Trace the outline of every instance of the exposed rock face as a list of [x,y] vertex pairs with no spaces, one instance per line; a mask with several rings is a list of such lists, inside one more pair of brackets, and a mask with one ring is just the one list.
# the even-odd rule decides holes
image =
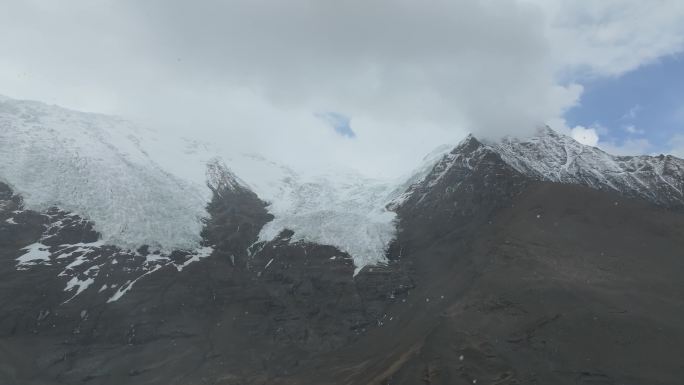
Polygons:
[[259,199],[256,194],[244,185],[225,165],[218,161],[209,163],[207,170],[208,185],[212,189],[213,197],[207,208],[210,216],[205,222],[205,227],[202,232],[204,243],[214,248],[215,252],[225,258],[230,259],[232,265],[247,266],[250,247],[256,243],[261,228],[274,218],[266,211],[266,204]]
[[[55,208],[42,213],[24,209],[20,198],[5,184],[0,189],[0,384],[19,384],[413,384],[678,384],[684,376],[680,358],[684,355],[684,280],[684,216],[679,209],[682,161],[674,158],[612,158],[610,165],[588,161],[602,155],[570,143],[564,159],[559,149],[564,137],[490,144],[468,137],[390,205],[398,216],[398,234],[388,253],[389,264],[365,267],[355,276],[352,257],[333,247],[292,240],[294,234],[286,229],[271,241],[259,241],[259,232],[272,218],[263,201],[220,162],[210,164],[208,181],[213,193],[202,234],[204,254],[181,251],[157,255],[144,248],[131,252],[101,244],[91,222]],[[547,161],[534,155],[534,147],[547,155]],[[622,168],[623,173],[608,174],[613,166]]]
[[[504,384],[599,384],[642,383],[675,384],[684,372],[673,357],[682,353],[684,330],[675,319],[682,317],[684,284],[675,277],[684,270],[684,261],[679,250],[684,244],[684,219],[681,214],[612,194],[590,190],[580,186],[532,182],[504,208],[498,211],[483,225],[475,228],[465,239],[460,231],[444,235],[429,245],[405,257],[413,260],[419,274],[412,294],[414,310],[402,316],[412,318],[407,324],[424,325],[407,344],[391,353],[385,352],[386,383],[397,384],[429,383],[437,384],[499,383]],[[375,378],[370,371],[356,383]],[[410,335],[409,329],[401,325],[402,335]]]
[[524,189],[532,181],[503,161],[500,155],[470,135],[435,165],[431,173],[422,180],[409,188],[409,193],[401,200],[393,203],[400,218],[399,235],[393,248],[412,247],[401,243],[417,243],[417,247],[424,246],[448,233],[461,232],[465,238],[468,230],[476,229],[480,225],[486,224],[497,210],[510,205],[510,201]]

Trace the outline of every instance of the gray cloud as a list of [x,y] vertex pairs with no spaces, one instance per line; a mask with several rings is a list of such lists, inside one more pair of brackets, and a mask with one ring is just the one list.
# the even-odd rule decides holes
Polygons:
[[575,90],[568,91],[555,85],[542,26],[543,15],[534,7],[511,2],[437,1],[427,5],[413,1],[313,1],[297,0],[287,2],[215,1],[169,5],[165,2],[138,2],[137,13],[145,15],[150,33],[147,37],[160,58],[172,63],[177,56],[183,63],[174,69],[196,83],[222,81],[226,86],[250,88],[280,107],[305,106],[311,109],[343,111],[352,116],[364,116],[388,122],[417,121],[434,121],[442,125],[489,134],[527,130],[555,115],[577,96]]
[[[571,68],[591,66],[586,53],[595,51],[590,38],[570,42],[571,23],[559,22],[560,1],[435,1],[429,3],[406,0],[343,1],[313,0],[272,1],[252,0],[185,2],[181,1],[77,0],[67,3],[34,0],[8,3],[0,17],[0,92],[10,96],[38,99],[80,109],[121,114],[176,133],[194,136],[199,132],[228,146],[260,152],[302,167],[326,163],[349,165],[373,175],[394,175],[410,169],[430,149],[442,143],[457,140],[469,131],[487,137],[531,132],[537,125],[557,117],[577,101],[582,87],[558,84],[558,74]],[[355,139],[341,138],[313,114],[322,111],[339,111],[352,118]],[[558,41],[577,50],[559,54]],[[611,61],[597,58],[597,69],[605,68]],[[574,51],[582,60],[570,60]]]
[[681,52],[684,41],[684,2],[677,0],[656,0],[652,1],[630,0],[522,0],[537,5],[544,11],[548,39],[554,43],[552,48],[554,67],[563,72],[581,72],[585,76],[618,76],[663,57]]

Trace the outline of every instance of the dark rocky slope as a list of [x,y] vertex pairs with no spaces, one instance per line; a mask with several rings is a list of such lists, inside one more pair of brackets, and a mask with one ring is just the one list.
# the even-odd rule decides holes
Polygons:
[[[289,233],[284,231],[275,241],[256,244],[246,251],[257,239],[258,231],[269,218],[263,203],[252,192],[242,189],[218,189],[209,207],[210,216],[203,234],[205,241],[216,245],[213,255],[178,271],[171,263],[138,281],[130,292],[115,302],[108,302],[110,293],[98,291],[96,284],[70,301],[71,293],[64,293],[65,278],[57,275],[71,259],[19,270],[14,267],[21,248],[38,240],[51,220],[48,215],[22,210],[16,225],[1,228],[2,262],[0,269],[2,312],[0,319],[0,384],[93,383],[97,384],[146,383],[182,384],[211,382],[256,381],[285,375],[311,356],[335,349],[359,338],[376,325],[389,298],[396,292],[398,298],[413,285],[408,276],[390,266],[373,269],[353,277],[354,268],[351,257],[332,247],[301,242],[288,243]],[[121,282],[144,275],[134,267],[143,263],[143,256],[103,246],[88,256],[93,262],[116,258],[129,266],[121,271],[100,270],[96,282]],[[66,243],[68,236],[97,237],[89,226],[80,227],[62,226],[54,235],[55,245]],[[7,210],[20,210],[21,200],[2,184],[3,192],[13,203]],[[173,257],[181,263],[188,257],[178,251]]]
[[478,384],[677,384],[684,374],[680,358],[684,351],[684,284],[679,278],[684,270],[684,218],[680,215],[636,201],[571,185],[533,183],[465,240],[457,233],[446,235],[407,257],[413,267],[416,286],[405,303],[392,305],[387,312],[393,319],[352,345],[321,358],[311,367],[301,368],[298,376],[281,383],[301,383],[472,384],[475,379]]
[[526,177],[507,165],[497,153],[470,138],[441,162],[425,180],[412,188],[412,195],[397,208],[401,218],[399,235],[393,249],[404,267],[410,270],[416,286],[404,302],[391,304],[386,313],[392,319],[357,342],[323,357],[282,383],[491,384],[677,384],[684,372],[679,359],[684,350],[684,328],[678,320],[684,317],[684,283],[678,278],[684,270],[684,217],[682,213],[608,192],[601,192],[577,185],[542,182]]

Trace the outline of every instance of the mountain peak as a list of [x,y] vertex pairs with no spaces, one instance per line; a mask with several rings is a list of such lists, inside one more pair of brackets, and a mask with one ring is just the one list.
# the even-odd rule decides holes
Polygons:
[[457,153],[471,152],[475,150],[484,144],[478,140],[473,134],[469,134],[450,152],[454,154]]
[[598,190],[613,191],[629,197],[643,199],[665,207],[684,207],[684,160],[671,156],[613,156],[598,148],[581,144],[572,138],[556,131],[546,125],[538,129],[535,135],[528,137],[507,137],[497,141],[481,141],[472,134],[468,135],[451,151],[434,163],[430,172],[425,173],[423,178],[412,186],[393,207],[411,200],[410,196],[415,194],[419,197],[417,201],[422,202],[431,189],[443,189],[445,184],[458,183],[472,173],[485,171],[498,173],[506,167],[506,172],[513,171],[530,180],[582,185]]
[[495,143],[487,143],[488,147],[499,154],[504,161],[521,173],[534,179],[559,183],[584,185],[595,189],[617,191],[626,196],[645,199],[657,204],[670,207],[684,207],[684,160],[671,156],[655,157],[642,155],[634,156],[613,156],[598,148],[582,144],[570,137],[545,126],[539,129],[536,135],[526,138],[515,138],[509,137]]

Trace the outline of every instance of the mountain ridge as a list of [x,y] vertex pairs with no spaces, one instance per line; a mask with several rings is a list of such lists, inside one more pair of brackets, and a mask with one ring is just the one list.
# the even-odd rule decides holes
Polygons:
[[[153,385],[324,384],[465,385],[495,383],[501,385],[538,384],[678,384],[683,375],[680,358],[684,353],[682,261],[684,217],[680,211],[642,195],[630,184],[607,183],[603,189],[569,173],[565,183],[536,177],[528,153],[518,153],[534,144],[508,143],[511,154],[469,136],[446,155],[429,157],[419,172],[399,186],[381,186],[348,175],[336,184],[307,179],[280,169],[268,175],[287,175],[290,184],[272,186],[271,195],[256,194],[264,188],[239,172],[240,165],[223,158],[203,157],[198,178],[212,197],[206,203],[199,248],[193,251],[175,250],[167,254],[143,247],[132,251],[102,244],[91,220],[55,207],[40,212],[24,206],[20,192],[0,182],[0,342],[0,383],[39,385],[66,383]],[[381,259],[360,267],[352,252],[339,246],[365,240],[369,210],[390,203],[393,237]],[[293,213],[327,233],[317,241],[303,228],[288,229],[288,217],[283,215],[264,238],[261,232],[283,212]],[[669,166],[634,169],[645,185],[656,185]],[[666,188],[649,197],[677,197]],[[278,198],[277,194],[287,195],[287,200],[268,202],[265,196]],[[335,237],[346,238],[336,246],[324,242]],[[567,164],[550,158],[552,169]],[[564,140],[552,137],[551,150]],[[341,226],[325,227],[336,220]],[[349,209],[352,215],[338,216]]]
[[[213,199],[201,198],[203,194],[190,182],[172,175],[150,157],[143,139],[134,135],[136,131],[122,130],[114,140],[102,142],[102,151],[92,151],[84,141],[66,149],[77,154],[59,166],[69,172],[71,165],[76,164],[76,175],[90,168],[103,154],[118,161],[105,164],[120,173],[138,164],[143,164],[144,175],[157,175],[150,180],[167,178],[183,187],[180,194],[193,197],[192,206],[201,206],[201,211],[183,209],[178,217],[173,206],[160,206],[148,188],[142,196],[143,210],[133,209],[135,222],[142,218],[148,225],[129,228],[129,222],[118,221],[115,226],[137,232],[157,227],[157,222],[173,217],[175,225],[160,232],[176,237],[175,230],[192,225],[198,227],[197,233],[189,232],[197,240],[150,256],[137,252],[140,247],[151,252],[155,251],[155,244],[125,244],[116,252],[144,259],[141,269],[133,269],[144,275],[168,263],[180,270],[189,264],[204,258],[225,241],[221,238],[207,237],[207,226],[226,232],[232,225],[226,214],[216,214],[220,219],[207,217],[206,207],[215,205],[215,195],[225,194],[250,207],[246,212],[256,216],[257,239],[245,235],[238,226],[231,237],[243,250],[226,254],[243,261],[252,253],[251,247],[280,239],[283,231],[289,231],[288,243],[306,242],[334,247],[354,259],[355,275],[365,268],[388,263],[403,251],[402,226],[426,219],[442,223],[442,229],[451,229],[455,217],[462,223],[472,220],[483,222],[533,182],[540,181],[582,185],[599,190],[614,191],[628,197],[640,198],[664,207],[679,209],[684,206],[684,161],[672,156],[613,156],[544,127],[535,136],[520,139],[506,138],[499,141],[481,141],[471,134],[440,157],[443,148],[427,156],[423,165],[405,180],[386,185],[348,175],[338,183],[328,183],[323,179],[305,179],[290,170],[261,158],[253,158],[276,178],[268,196],[260,195],[264,189],[254,186],[231,168],[236,165],[204,148],[208,155],[200,161],[204,171],[196,180],[203,180]],[[44,195],[56,188],[63,193],[58,200],[46,203],[53,213],[46,225],[54,233],[64,222],[65,215],[73,215],[98,234],[99,239],[75,242],[72,249],[38,242],[25,246],[16,268],[53,263],[54,259],[80,251],[83,258],[111,240],[101,228],[116,211],[101,217],[86,217],[72,210],[84,204],[70,205],[68,200],[72,191],[80,199],[79,186],[51,186],[54,182],[33,178],[30,183],[46,184],[48,188],[40,191]],[[67,133],[87,132],[99,138],[112,134],[77,113],[35,102],[19,102],[0,98],[0,125],[31,137],[41,132],[57,135],[48,123],[62,119],[74,126],[60,125]],[[78,287],[77,295],[90,285],[98,270],[94,268],[79,277],[65,291]],[[126,182],[107,177],[112,189],[124,185],[123,192],[133,191],[126,184],[138,185],[150,182],[144,178]],[[6,168],[25,179],[23,168],[36,169],[34,161],[24,162],[14,159],[14,168]],[[10,149],[15,136],[0,134],[0,149]],[[128,204],[115,194],[106,196],[111,206]],[[428,234],[416,229],[422,239],[431,239],[443,232],[439,228]],[[41,164],[38,175],[50,174],[49,161]],[[115,149],[126,143],[122,150],[107,155],[106,149]],[[457,196],[458,200],[445,207],[441,203]],[[183,207],[185,201],[172,198],[174,204]],[[96,189],[87,193],[97,197],[101,190]],[[42,206],[28,205],[27,209],[41,210]],[[155,212],[173,212],[157,218]],[[106,120],[106,115],[85,114]],[[32,159],[27,153],[18,159]],[[219,206],[226,210],[237,210],[229,206]],[[10,225],[14,218],[11,214],[7,220]],[[54,109],[60,113],[51,118]],[[133,194],[126,199],[139,199]],[[195,143],[191,152],[197,154]]]
[[[671,155],[650,156],[646,155],[628,156],[613,156],[595,147],[584,145],[547,127],[538,130],[536,135],[525,138],[506,137],[498,141],[482,141],[470,134],[448,153],[436,162],[430,172],[412,186],[403,194],[404,198],[420,185],[427,183],[422,189],[434,186],[452,166],[460,162],[460,166],[470,168],[469,162],[486,152],[491,152],[497,155],[502,161],[522,174],[534,180],[571,184],[578,184],[600,190],[613,190],[626,196],[640,198],[662,206],[674,208],[684,208],[684,160]],[[391,203],[391,208],[401,204],[401,197],[396,201]]]

